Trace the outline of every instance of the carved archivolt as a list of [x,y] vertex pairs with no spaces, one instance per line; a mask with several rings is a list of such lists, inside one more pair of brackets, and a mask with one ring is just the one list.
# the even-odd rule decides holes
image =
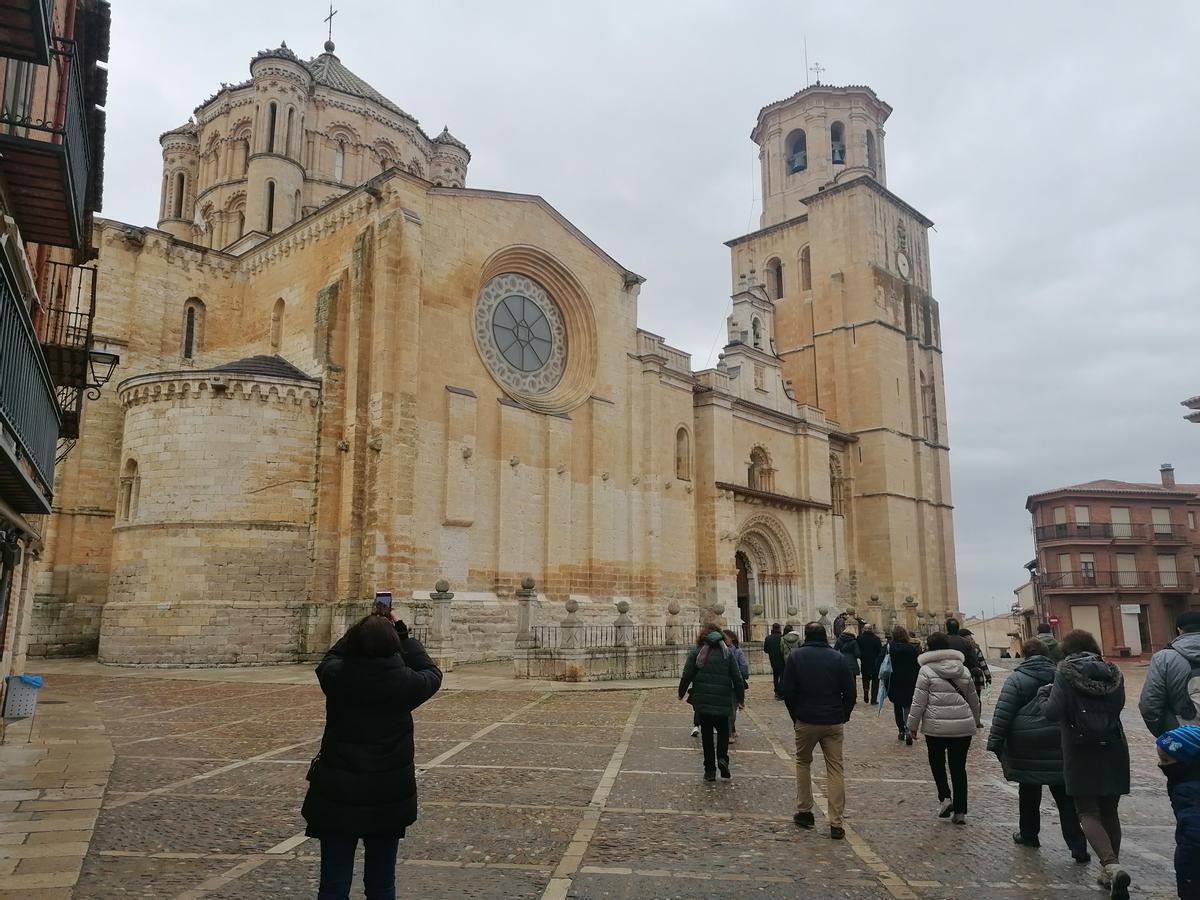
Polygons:
[[794,574],[797,570],[797,556],[791,539],[786,528],[776,517],[766,514],[756,514],[743,522],[739,532],[738,547],[758,562],[758,571],[773,574]]

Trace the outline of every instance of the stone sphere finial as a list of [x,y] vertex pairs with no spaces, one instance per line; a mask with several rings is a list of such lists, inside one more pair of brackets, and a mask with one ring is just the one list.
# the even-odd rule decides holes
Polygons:
[[626,600],[622,599],[616,603],[616,609],[621,615],[628,613],[631,604]]
[[761,604],[757,604],[753,606],[751,611],[756,617],[760,617],[764,614],[765,610],[764,606]]
[[826,616],[829,612],[829,608],[826,606],[820,606],[817,611],[822,617]]
[[532,591],[535,587],[535,580],[532,576],[527,576],[522,579],[522,588],[527,591]]
[[711,609],[712,613],[717,616],[723,615],[725,611],[725,606],[723,603],[719,602],[713,605]]
[[449,584],[447,580],[443,579],[439,579],[435,584],[435,591],[438,593],[447,593],[449,590]]
[[794,606],[787,606],[786,612],[788,617],[793,618],[798,615],[798,608]]
[[566,601],[565,606],[566,611],[570,614],[573,614],[577,612],[579,608],[579,603],[575,598],[571,597]]
[[667,609],[669,614],[674,615],[678,615],[681,610],[680,604],[675,599],[669,602]]
[[335,43],[331,40],[327,40],[324,44],[324,49],[326,53],[332,54],[335,49]]

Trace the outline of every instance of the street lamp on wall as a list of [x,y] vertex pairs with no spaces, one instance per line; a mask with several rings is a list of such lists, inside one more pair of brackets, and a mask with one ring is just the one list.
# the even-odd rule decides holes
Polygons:
[[107,384],[120,361],[120,357],[116,354],[101,350],[91,350],[88,357],[90,379],[88,384],[89,394],[94,400],[98,397],[100,388]]

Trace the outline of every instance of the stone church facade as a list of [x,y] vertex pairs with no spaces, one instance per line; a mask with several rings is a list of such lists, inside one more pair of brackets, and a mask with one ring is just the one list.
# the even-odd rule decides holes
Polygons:
[[938,309],[931,295],[926,218],[886,189],[883,123],[891,111],[869,88],[813,86],[762,110],[752,136],[761,148],[764,212],[760,229],[731,241],[733,304],[727,342],[716,368],[696,372],[689,356],[636,325],[641,278],[618,263],[539,197],[465,187],[470,152],[446,131],[430,139],[415,120],[344,67],[331,46],[307,62],[283,46],[254,57],[248,82],[223,86],[186,125],[163,134],[162,201],[157,229],[97,220],[101,297],[95,335],[122,357],[121,384],[88,407],[81,442],[62,467],[35,599],[30,655],[97,651],[103,661],[128,664],[247,663],[290,661],[322,649],[379,588],[420,599],[443,577],[454,592],[452,623],[459,660],[512,656],[521,579],[535,578],[544,619],[557,620],[568,597],[586,620],[611,623],[614,603],[626,598],[638,623],[662,623],[672,600],[696,623],[719,603],[727,619],[752,627],[844,608],[884,626],[957,609]]

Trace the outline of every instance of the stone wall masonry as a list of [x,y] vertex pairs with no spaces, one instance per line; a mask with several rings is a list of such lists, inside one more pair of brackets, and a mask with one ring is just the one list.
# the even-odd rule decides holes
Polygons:
[[27,656],[32,657],[65,657],[91,655],[97,651],[103,605],[99,598],[83,595],[65,601],[53,596],[35,595],[28,632]]

